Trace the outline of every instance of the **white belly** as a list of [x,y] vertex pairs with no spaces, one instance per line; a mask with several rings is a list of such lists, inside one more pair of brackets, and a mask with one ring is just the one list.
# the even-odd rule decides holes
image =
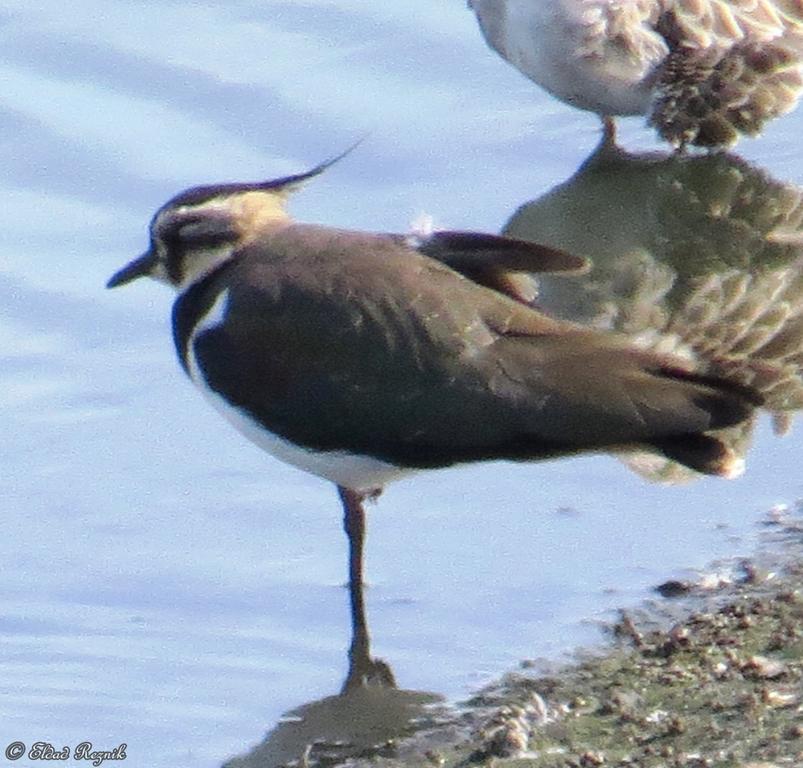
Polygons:
[[206,399],[240,432],[252,442],[270,454],[286,463],[354,491],[368,491],[383,487],[388,483],[416,471],[384,462],[371,457],[339,451],[313,451],[297,445],[271,432],[258,423],[246,412],[233,406],[208,386],[195,356],[194,341],[199,334],[221,323],[225,316],[229,292],[224,290],[194,330],[188,345],[188,367],[191,379],[201,391]]
[[614,24],[607,24],[607,0],[474,0],[480,23],[491,14],[498,13],[503,1],[505,12],[505,24],[497,29],[492,45],[512,64],[528,77],[562,100],[577,107],[605,115],[633,115],[646,113],[652,96],[651,73],[669,52],[665,41],[637,17],[632,19],[624,36],[614,34]]

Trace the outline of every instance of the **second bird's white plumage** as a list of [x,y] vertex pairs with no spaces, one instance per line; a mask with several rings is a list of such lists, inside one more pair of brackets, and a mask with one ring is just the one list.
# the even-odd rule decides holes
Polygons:
[[[713,69],[733,54],[742,66],[746,48],[771,46],[782,61],[764,72],[754,68],[754,50],[747,50],[749,76],[735,96],[734,108],[743,97],[745,108],[759,113],[760,122],[792,109],[797,99],[803,59],[803,2],[799,0],[469,0],[488,44],[522,73],[560,99],[572,105],[605,116],[651,114],[657,98],[678,79],[698,77],[697,70]],[[738,82],[739,75],[727,78],[729,88]],[[653,120],[660,130],[660,115]],[[764,79],[767,93],[760,93]]]

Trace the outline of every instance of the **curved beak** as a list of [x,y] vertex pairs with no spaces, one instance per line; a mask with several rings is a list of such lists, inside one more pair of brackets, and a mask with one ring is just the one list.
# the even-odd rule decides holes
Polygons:
[[157,265],[157,259],[155,254],[150,249],[136,259],[125,266],[114,274],[107,283],[106,288],[112,288],[126,284],[138,278],[145,276],[149,276]]

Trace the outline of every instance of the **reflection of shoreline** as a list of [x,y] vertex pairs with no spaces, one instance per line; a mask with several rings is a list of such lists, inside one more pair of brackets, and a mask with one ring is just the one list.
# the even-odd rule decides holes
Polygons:
[[[632,155],[604,143],[569,180],[537,199],[519,206],[502,233],[552,246],[589,259],[593,267],[586,275],[566,277],[539,274],[537,305],[546,312],[570,320],[627,333],[644,345],[692,357],[703,373],[722,376],[760,389],[779,433],[788,430],[793,412],[803,406],[803,190],[778,182],[733,154],[686,156],[655,154]],[[671,481],[689,479],[693,474],[675,464],[640,455],[634,467],[650,478]],[[731,430],[727,437],[738,452],[745,453],[753,426]]]

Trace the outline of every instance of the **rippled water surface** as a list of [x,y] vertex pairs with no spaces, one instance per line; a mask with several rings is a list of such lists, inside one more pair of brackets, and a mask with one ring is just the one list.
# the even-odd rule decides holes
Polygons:
[[[334,488],[266,457],[213,413],[188,383],[174,358],[169,326],[170,291],[151,283],[109,293],[103,287],[110,274],[146,246],[146,226],[151,213],[175,191],[200,182],[268,178],[304,170],[365,136],[363,144],[296,197],[291,208],[298,218],[353,228],[403,231],[424,212],[442,227],[498,231],[507,226],[580,250],[647,255],[634,274],[630,261],[610,270],[641,279],[667,242],[687,244],[672,272],[700,278],[696,252],[713,257],[718,280],[750,267],[749,236],[764,244],[767,227],[721,232],[713,246],[693,213],[700,200],[733,199],[733,182],[753,185],[741,198],[768,200],[766,218],[794,210],[803,175],[803,110],[772,124],[762,139],[741,143],[739,153],[752,166],[719,166],[694,179],[661,176],[640,198],[658,199],[657,187],[693,189],[659,208],[629,210],[625,187],[565,186],[599,141],[598,120],[553,101],[488,51],[463,0],[268,0],[200,4],[184,0],[39,2],[0,1],[0,120],[3,162],[0,255],[0,457],[4,474],[0,526],[0,749],[14,741],[74,745],[87,740],[107,750],[125,741],[129,767],[217,766],[257,745],[288,710],[335,695],[343,682],[349,641],[344,542]],[[597,637],[595,626],[611,609],[641,600],[657,582],[720,557],[750,553],[757,522],[771,505],[801,497],[800,430],[778,439],[767,419],[759,425],[745,476],[731,483],[711,479],[672,488],[648,483],[613,458],[595,457],[532,465],[496,464],[431,473],[392,485],[370,513],[367,602],[374,652],[392,666],[400,688],[458,699],[527,656],[558,656]],[[620,142],[633,152],[655,148],[651,135],[635,120],[622,123]],[[663,266],[645,296],[663,307]],[[799,226],[791,213],[779,231],[793,240]],[[772,265],[788,266],[794,254],[771,252]],[[417,696],[400,694],[394,705],[415,707]],[[595,217],[600,229],[585,230],[584,217]],[[667,312],[683,300],[669,294]]]

